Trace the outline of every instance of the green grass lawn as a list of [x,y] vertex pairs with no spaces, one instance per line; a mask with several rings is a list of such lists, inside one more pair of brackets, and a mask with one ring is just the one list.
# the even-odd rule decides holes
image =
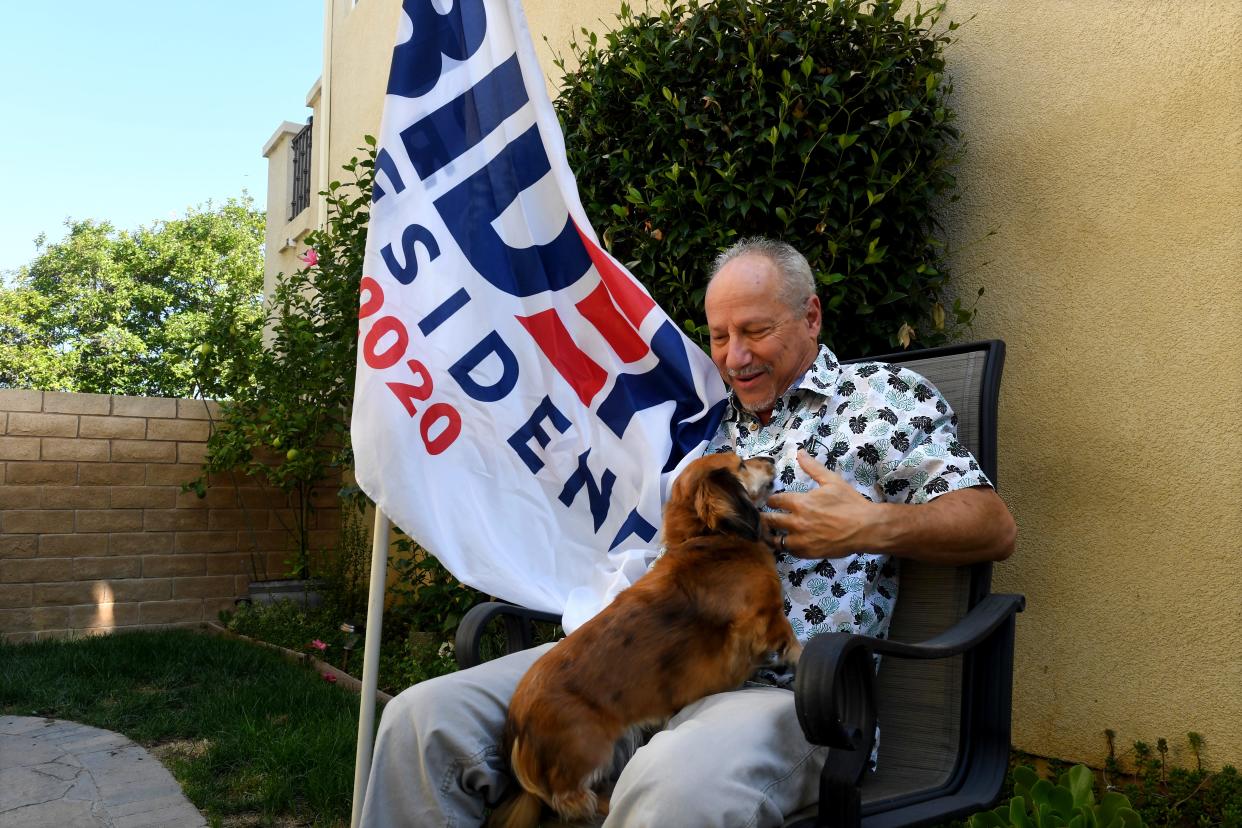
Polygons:
[[359,697],[322,680],[316,672],[249,643],[180,630],[133,632],[73,641],[53,641],[15,645],[0,643],[0,714],[57,717],[119,732],[160,755],[192,801],[214,825],[346,825],[349,818]]
[[[135,632],[87,639],[15,645],[0,643],[0,715],[46,716],[74,721],[122,733],[159,755],[212,826],[343,826],[348,825],[359,697],[325,681],[307,665],[292,663],[273,651],[243,641],[181,630]],[[1128,796],[1150,828],[1242,828],[1242,778],[1232,766],[1214,772],[1165,767],[1162,755],[1136,742],[1138,776],[1114,776],[1109,780]],[[1040,771],[1053,778],[1067,766],[1057,763]],[[1030,761],[1032,757],[1014,754],[1016,761]]]

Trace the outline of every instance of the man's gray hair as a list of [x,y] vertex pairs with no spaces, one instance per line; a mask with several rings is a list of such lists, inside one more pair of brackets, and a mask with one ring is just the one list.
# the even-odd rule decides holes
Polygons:
[[768,259],[778,269],[782,283],[778,294],[781,301],[794,311],[801,312],[815,292],[814,276],[807,260],[798,250],[788,243],[763,237],[751,237],[740,240],[719,254],[715,260],[711,279],[713,280],[725,266],[735,259],[748,255],[760,255]]

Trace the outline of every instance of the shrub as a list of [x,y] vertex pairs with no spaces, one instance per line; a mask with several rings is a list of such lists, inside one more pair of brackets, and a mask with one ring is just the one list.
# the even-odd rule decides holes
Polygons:
[[454,672],[457,668],[451,644],[426,635],[415,632],[386,643],[381,652],[379,672],[382,690],[395,694],[408,687],[428,679]]
[[333,616],[321,608],[309,608],[288,600],[279,600],[270,603],[242,604],[233,611],[221,612],[221,622],[231,631],[297,652],[308,652],[310,641],[318,639],[337,647],[344,641],[344,635],[336,626]]
[[389,592],[395,597],[394,606],[385,622],[386,634],[390,626],[398,634],[408,630],[440,633],[451,637],[461,618],[469,608],[486,599],[485,595],[458,582],[438,560],[394,526],[395,545],[398,552],[390,558],[390,565],[399,577],[389,586]]
[[1145,823],[1153,828],[1178,828],[1196,826],[1242,827],[1242,777],[1233,766],[1227,765],[1215,773],[1202,767],[1201,751],[1204,739],[1199,733],[1187,733],[1188,746],[1195,759],[1195,769],[1171,767],[1168,760],[1169,748],[1166,738],[1158,738],[1155,751],[1144,741],[1133,742],[1134,776],[1127,778],[1122,776],[1120,761],[1113,751],[1114,732],[1106,731],[1109,743],[1109,754],[1105,770],[1107,774],[1119,777],[1119,790],[1130,798]]
[[[703,343],[702,298],[713,257],[741,236],[764,235],[784,239],[800,249],[812,264],[824,309],[826,342],[844,354],[877,353],[908,344],[915,331],[924,345],[947,340],[945,313],[948,279],[935,210],[956,186],[951,169],[961,153],[942,52],[956,23],[937,31],[943,4],[900,16],[901,0],[720,0],[709,2],[668,0],[658,12],[640,13],[623,4],[616,28],[601,39],[583,29],[587,41],[570,44],[579,68],[565,72],[556,106],[585,208],[606,247],[633,271],[669,315]],[[949,327],[970,323],[974,311],[955,301]]]
[[369,533],[364,522],[364,503],[360,497],[341,504],[341,522],[336,547],[324,556],[319,565],[320,592],[329,615],[337,619],[362,619],[367,608],[371,550]]

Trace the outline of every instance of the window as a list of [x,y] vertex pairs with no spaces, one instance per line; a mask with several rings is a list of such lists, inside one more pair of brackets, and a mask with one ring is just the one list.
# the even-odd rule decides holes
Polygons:
[[292,199],[289,219],[294,218],[309,205],[311,192],[311,150],[312,118],[308,118],[307,125],[292,139]]

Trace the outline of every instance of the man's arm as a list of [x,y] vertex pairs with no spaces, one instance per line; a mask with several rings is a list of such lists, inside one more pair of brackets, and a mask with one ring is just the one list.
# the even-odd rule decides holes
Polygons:
[[953,565],[1002,560],[1013,553],[1017,528],[1008,510],[994,490],[981,486],[945,493],[927,503],[914,505],[870,502],[844,480],[802,450],[798,456],[800,465],[820,486],[810,492],[774,494],[767,503],[782,512],[763,514],[767,526],[777,534],[786,533],[784,549],[795,556],[807,558],[838,558],[857,552],[881,552],[930,562]]

